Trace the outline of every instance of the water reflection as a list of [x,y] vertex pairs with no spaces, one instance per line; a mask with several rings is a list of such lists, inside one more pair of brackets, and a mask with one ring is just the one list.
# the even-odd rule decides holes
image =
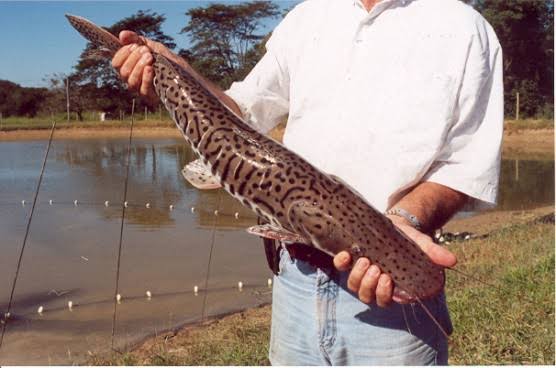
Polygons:
[[[117,344],[122,346],[160,330],[199,319],[202,314],[214,315],[271,300],[265,283],[269,275],[260,241],[243,230],[256,222],[254,215],[221,190],[197,191],[181,177],[181,168],[195,158],[187,146],[177,139],[135,139],[132,146],[125,227],[119,288],[124,298],[117,315]],[[90,350],[107,348],[110,340],[117,250],[127,148],[127,139],[55,140],[49,159],[14,298],[14,315],[18,317],[10,327],[0,354],[0,363],[70,364],[76,356]],[[21,206],[21,199],[31,202],[46,141],[0,143],[0,253],[0,310],[6,306],[30,206]],[[498,208],[506,210],[527,208],[554,203],[554,161],[503,161]],[[191,293],[195,284],[202,289],[209,271],[206,312],[202,310],[201,298]],[[73,313],[66,310],[69,299],[78,304]],[[237,291],[238,280],[246,284],[244,292]],[[148,289],[154,298],[149,302],[144,296]],[[36,311],[40,304],[45,312],[40,317]],[[52,294],[51,290],[68,291],[63,295]],[[209,255],[212,247],[213,253],[209,268]]]
[[499,199],[497,209],[502,210],[517,210],[534,208],[540,206],[554,204],[555,173],[554,166],[554,161],[544,160],[517,160],[503,160],[501,168],[501,180],[499,192]]

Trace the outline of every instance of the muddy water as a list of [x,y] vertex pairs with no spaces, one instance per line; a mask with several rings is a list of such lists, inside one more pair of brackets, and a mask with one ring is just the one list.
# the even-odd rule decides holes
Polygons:
[[[200,192],[191,187],[181,176],[180,169],[194,157],[179,141],[171,140],[134,140],[128,189],[128,202],[122,247],[119,289],[122,298],[116,309],[115,346],[121,348],[146,336],[209,316],[228,312],[270,301],[267,279],[272,275],[267,268],[260,240],[245,234],[244,229],[257,221],[252,214],[221,191]],[[92,140],[56,140],[52,147],[13,299],[12,315],[0,351],[0,363],[5,364],[65,364],[82,360],[88,352],[107,350],[111,344],[117,257],[125,167],[126,139]],[[46,141],[20,141],[0,143],[0,310],[6,310],[26,224]],[[240,293],[237,286],[240,280],[244,286]],[[71,312],[67,306],[70,300],[74,304]],[[43,309],[42,316],[36,312],[41,305]],[[148,290],[152,296],[150,300],[145,296]],[[193,292],[196,285],[199,289],[197,295]]]
[[[127,141],[123,139],[96,139],[54,140],[13,299],[12,315],[0,351],[0,364],[65,364],[82,361],[88,353],[108,350],[113,339],[116,348],[124,348],[146,336],[206,317],[244,308],[271,300],[267,280],[270,276],[259,240],[246,234],[244,228],[256,222],[254,216],[221,191],[196,191],[182,177],[179,170],[194,157],[178,139],[137,139],[133,142],[128,190],[128,201],[119,274],[119,291],[122,298],[117,308],[113,335],[114,297]],[[0,312],[6,308],[46,141],[8,141],[0,145]],[[554,203],[554,161],[517,161],[503,162],[499,208],[504,209],[521,209]],[[242,292],[236,287],[240,280],[244,285]],[[74,304],[71,312],[67,305],[70,300]],[[153,298],[145,297],[148,290]],[[42,315],[36,312],[42,306]]]

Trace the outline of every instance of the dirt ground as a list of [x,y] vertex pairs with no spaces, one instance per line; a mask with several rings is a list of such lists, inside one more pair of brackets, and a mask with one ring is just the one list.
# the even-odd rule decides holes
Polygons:
[[[132,350],[131,354],[141,362],[146,362],[155,354],[160,353],[161,349],[167,352],[174,352],[196,343],[205,338],[225,338],[233,327],[243,323],[248,320],[257,325],[263,325],[269,321],[271,312],[270,304],[261,307],[248,309],[237,313],[209,320],[197,325],[189,326],[148,339]],[[483,234],[506,227],[517,224],[527,223],[538,217],[554,212],[554,206],[546,206],[530,210],[520,211],[491,211],[468,218],[453,220],[443,229],[447,231],[469,231],[478,234]]]
[[[509,158],[526,156],[531,157],[541,156],[545,158],[549,158],[554,156],[554,129],[529,129],[527,130],[506,130],[504,134],[503,151],[504,157]],[[68,128],[55,130],[55,139],[79,139],[115,137],[127,137],[129,133],[128,129],[120,128]],[[135,127],[133,133],[134,137],[147,138],[164,138],[181,137],[180,131],[172,127]],[[49,135],[49,130],[17,130],[13,131],[0,131],[0,141],[47,139]],[[280,141],[285,129],[285,125],[280,125],[270,133],[270,136]]]
[[554,158],[554,129],[539,129],[537,130],[530,130],[508,131],[504,131],[503,152],[504,158],[529,157],[531,158],[538,157]]
[[[122,128],[69,128],[65,129],[57,129],[54,133],[54,140],[59,139],[79,139],[106,138],[110,137],[125,138],[129,136],[129,130]],[[181,137],[181,133],[176,128],[156,127],[135,127],[133,131],[133,137],[140,138],[177,138]],[[45,130],[26,130],[0,131],[0,141],[34,140],[41,139],[48,139],[51,130],[43,129]]]
[[554,212],[554,206],[544,206],[532,210],[506,211],[490,211],[478,214],[471,217],[451,220],[443,229],[444,231],[453,232],[459,232],[468,231],[480,235],[496,230],[513,225],[526,223],[531,221],[538,217]]

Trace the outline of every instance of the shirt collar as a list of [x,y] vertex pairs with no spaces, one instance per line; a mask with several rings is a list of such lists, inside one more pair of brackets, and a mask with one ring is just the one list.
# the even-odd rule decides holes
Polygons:
[[396,5],[400,6],[404,6],[412,0],[382,0],[376,3],[376,5],[372,8],[370,12],[366,10],[361,0],[350,0],[354,6],[358,7],[363,11],[367,12],[367,15],[365,18],[365,21],[371,20],[375,18],[379,15],[384,11],[389,8]]

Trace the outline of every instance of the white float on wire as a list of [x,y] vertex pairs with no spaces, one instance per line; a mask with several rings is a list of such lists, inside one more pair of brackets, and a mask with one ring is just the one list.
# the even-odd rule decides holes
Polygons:
[[25,206],[25,200],[22,200],[21,202],[22,206]]
[[117,294],[116,296],[116,300],[119,305],[121,302],[122,297],[121,294]]
[[197,295],[198,293],[199,288],[198,287],[196,284],[194,287],[194,294]]
[[108,200],[104,202],[105,207],[108,207],[110,202]]
[[152,295],[151,291],[147,290],[146,292],[146,296],[148,300],[151,300],[152,296]]
[[269,287],[273,286],[272,285],[272,280],[270,277],[267,281],[268,288]]
[[239,212],[236,212],[234,215],[235,219],[238,219],[239,217]]
[[239,291],[242,291],[243,287],[243,282],[239,281],[238,283],[238,287]]
[[151,207],[150,203],[146,203],[145,207],[148,209]]
[[53,201],[51,198],[49,201],[49,205],[53,205]]
[[73,303],[72,301],[68,301],[68,307],[69,311],[72,311],[73,309]]
[[42,315],[44,309],[43,306],[39,306],[38,310],[37,311],[38,314],[41,315]]
[[174,206],[173,205],[169,205],[169,209],[172,211],[174,208]]
[[124,203],[124,207],[126,207],[127,209],[128,205],[128,201],[125,201]]
[[76,200],[73,201],[74,206],[78,206],[78,201]]
[[191,207],[191,213],[194,213],[195,211],[195,207]]
[[215,210],[214,213],[215,216],[218,216],[219,212],[218,210]]

